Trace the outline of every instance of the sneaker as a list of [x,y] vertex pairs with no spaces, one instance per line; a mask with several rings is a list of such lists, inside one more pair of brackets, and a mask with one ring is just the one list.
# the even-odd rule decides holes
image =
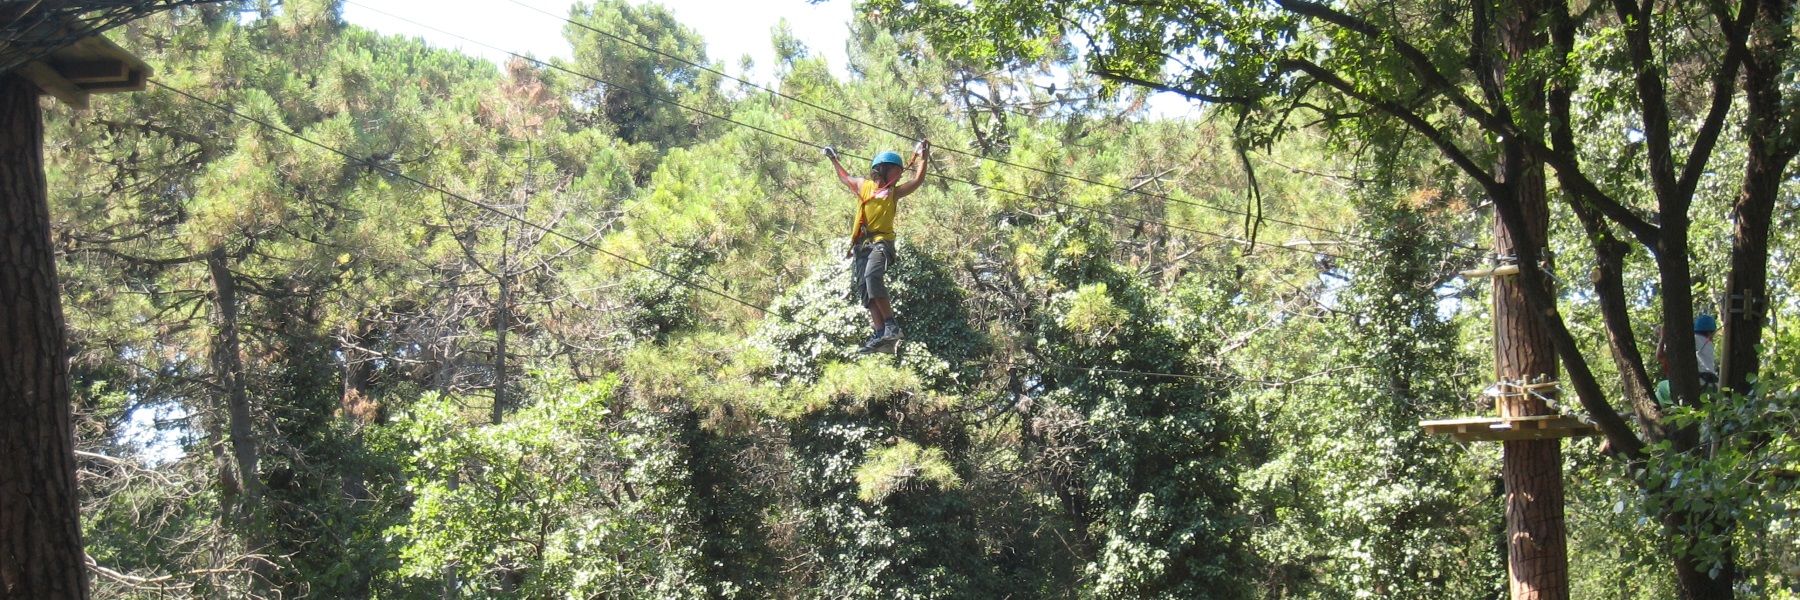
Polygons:
[[895,323],[890,322],[886,326],[884,330],[878,339],[881,343],[891,343],[900,341],[903,337],[902,329]]
[[858,349],[858,354],[866,354],[875,352],[881,344],[882,336],[877,334],[864,341]]

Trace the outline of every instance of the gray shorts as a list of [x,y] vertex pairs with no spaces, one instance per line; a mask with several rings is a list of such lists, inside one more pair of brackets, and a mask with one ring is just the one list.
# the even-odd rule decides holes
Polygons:
[[890,241],[863,243],[856,248],[852,267],[853,287],[857,300],[866,307],[872,299],[889,298],[885,280],[886,272],[896,256],[894,242]]

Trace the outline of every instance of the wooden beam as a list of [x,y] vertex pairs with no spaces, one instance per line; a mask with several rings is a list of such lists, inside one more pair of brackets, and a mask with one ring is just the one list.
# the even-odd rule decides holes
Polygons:
[[39,61],[31,61],[18,67],[15,72],[34,83],[45,94],[50,95],[75,108],[84,109],[88,107],[89,92],[63,77],[53,68]]
[[125,61],[113,59],[103,59],[101,60],[64,61],[54,61],[53,66],[60,75],[71,82],[79,84],[96,83],[112,83],[130,80],[130,65]]
[[115,61],[123,63],[127,71],[141,71],[146,78],[153,74],[151,67],[141,59],[101,35],[96,35],[81,39],[75,43],[54,53],[50,62],[58,64],[67,63]]
[[93,93],[112,93],[119,92],[140,91],[146,89],[146,79],[147,75],[145,71],[131,70],[125,80],[109,82],[90,83],[82,85],[83,89]]
[[1509,264],[1486,269],[1477,269],[1460,271],[1460,275],[1466,278],[1480,278],[1497,277],[1517,275],[1520,271],[1518,265],[1514,264]]

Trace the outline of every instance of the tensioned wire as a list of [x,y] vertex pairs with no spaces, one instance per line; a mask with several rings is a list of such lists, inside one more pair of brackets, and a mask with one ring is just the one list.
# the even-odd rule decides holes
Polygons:
[[[910,140],[915,138],[893,129],[719,70],[629,38],[517,0],[507,0],[514,4],[596,34],[681,63],[832,116],[901,138]],[[1187,200],[1144,190],[1138,187],[1126,187],[1081,176],[1014,162],[955,147],[933,145],[936,149],[998,164],[1150,198],[1298,228],[1342,237],[1374,241],[1374,237],[1279,218],[1256,215],[1248,211]],[[399,17],[353,1],[357,6],[395,18]],[[414,25],[425,26],[414,21]]]
[[[746,129],[809,148],[821,148],[823,144],[736,119],[729,116],[634,86],[617,84],[600,77],[520,53],[362,4],[356,4],[361,8],[425,29],[433,31],[525,61],[541,67],[594,82],[615,90],[625,91],[649,100],[666,104]],[[1034,201],[1097,214],[1117,220],[1144,225],[1156,225],[1169,229],[1211,237],[1235,244],[1246,245],[1250,242],[1215,232],[1117,212],[1060,200],[1046,196],[994,186],[947,174],[940,170],[933,170],[929,175],[950,182],[963,184],[975,188],[1019,197]],[[1318,257],[1326,257],[1341,261],[1374,264],[1371,259],[1269,243],[1267,247]],[[840,151],[843,156],[868,161],[873,157]]]
[[[650,264],[613,252],[580,238],[562,232],[555,228],[519,216],[491,204],[474,199],[423,179],[371,161],[289,129],[239,111],[229,106],[151,79],[149,84],[299,141],[335,154],[354,164],[392,176],[516,223],[661,276],[677,284],[705,292],[765,315],[790,323],[827,339],[833,335],[811,324],[801,322],[788,315],[763,307],[742,298]],[[1325,382],[1286,381],[1143,371],[1097,367],[1078,367],[1049,363],[1029,364],[1000,360],[967,360],[964,364],[981,364],[993,367],[1032,368],[1113,375],[1283,387],[1308,386],[1342,388],[1345,384],[1341,379]]]

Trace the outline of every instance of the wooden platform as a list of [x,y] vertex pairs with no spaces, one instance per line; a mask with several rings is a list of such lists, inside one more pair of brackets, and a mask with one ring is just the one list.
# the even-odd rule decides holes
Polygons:
[[143,61],[101,36],[94,35],[55,50],[37,60],[32,60],[16,68],[16,73],[32,81],[44,92],[73,107],[86,108],[89,94],[134,91],[142,90],[152,71]]
[[1503,418],[1497,417],[1470,417],[1441,420],[1420,421],[1420,425],[1427,433],[1450,436],[1461,442],[1554,439],[1569,437],[1600,435],[1597,427],[1572,415],[1544,415],[1536,416]]

